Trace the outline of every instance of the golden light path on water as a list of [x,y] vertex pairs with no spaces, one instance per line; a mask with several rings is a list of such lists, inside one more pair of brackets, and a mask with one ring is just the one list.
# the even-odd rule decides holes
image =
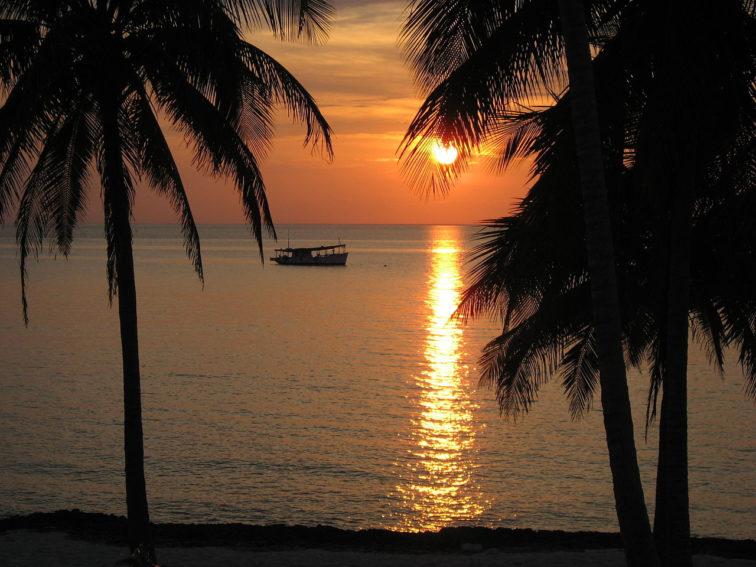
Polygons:
[[461,268],[461,236],[459,227],[435,227],[433,236],[432,261],[426,301],[429,312],[426,330],[425,370],[415,377],[420,391],[419,397],[416,401],[417,413],[413,419],[408,477],[398,488],[404,509],[400,529],[415,531],[436,530],[442,527],[471,522],[484,511],[484,496],[473,480],[476,426],[473,413],[475,406],[469,395],[469,369],[461,363],[463,329],[460,322],[450,318],[459,303],[462,284]]

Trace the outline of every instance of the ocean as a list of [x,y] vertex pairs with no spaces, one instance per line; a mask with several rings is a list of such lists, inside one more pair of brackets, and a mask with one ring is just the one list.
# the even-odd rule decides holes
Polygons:
[[[474,226],[370,226],[280,225],[278,242],[265,241],[265,264],[244,226],[200,226],[206,283],[202,286],[185,256],[178,228],[172,225],[135,225],[135,254],[139,318],[147,485],[152,521],[275,523],[421,531],[456,525],[543,529],[617,531],[617,527],[599,402],[582,422],[571,421],[558,378],[545,386],[530,413],[516,422],[501,418],[492,390],[478,384],[480,347],[496,334],[497,322],[450,320],[464,286]],[[122,382],[117,310],[108,305],[103,228],[89,225],[79,228],[68,260],[45,253],[29,265],[29,327],[22,320],[18,259],[12,226],[0,229],[0,516],[75,508],[125,515],[122,454]],[[711,368],[704,353],[693,347],[689,366],[691,527],[695,535],[756,539],[756,406],[744,396],[743,379],[734,353],[721,377]],[[649,510],[653,514],[657,427],[643,431],[648,377],[632,371],[630,381],[639,457]],[[349,259],[346,267],[282,267],[269,261],[275,247],[329,244],[340,241],[348,245]]]

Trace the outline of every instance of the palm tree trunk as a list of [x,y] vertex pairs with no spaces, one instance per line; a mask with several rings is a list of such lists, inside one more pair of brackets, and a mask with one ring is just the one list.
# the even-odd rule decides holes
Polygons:
[[673,193],[669,201],[667,289],[665,332],[665,349],[663,363],[663,394],[661,408],[659,448],[656,491],[656,508],[654,520],[654,535],[661,560],[665,566],[688,567],[692,564],[689,509],[687,435],[687,388],[688,320],[690,285],[691,196],[694,179],[695,164],[692,158],[692,135],[683,146],[675,144],[669,151],[680,156],[679,160],[672,159]]
[[130,224],[131,202],[118,125],[118,96],[108,96],[109,92],[102,99],[104,149],[103,168],[104,198],[106,202],[106,222],[110,223],[114,251],[123,365],[125,473],[127,508],[128,538],[131,551],[139,554],[146,564],[155,564],[156,560],[151,534],[145,481],[137,316],[137,303],[132,246],[132,234]]
[[[683,413],[683,426],[679,428],[680,414],[685,411],[685,380],[678,380],[678,390],[681,384],[683,391],[682,396],[675,395],[673,386],[665,381],[661,406],[659,448],[656,487],[656,503],[654,519],[654,536],[657,548],[662,564],[666,566],[692,566],[692,552],[690,542],[690,530],[688,498],[687,453],[687,416]],[[670,375],[665,371],[665,380]]]
[[140,375],[138,346],[137,305],[132,251],[131,232],[128,223],[117,222],[121,226],[116,229],[116,261],[119,311],[124,379],[124,434],[125,468],[129,540],[132,551],[138,547],[151,547],[150,527],[144,469],[144,459]]
[[622,349],[620,312],[610,217],[601,150],[599,125],[591,59],[582,2],[571,0],[560,0],[559,4],[566,50],[572,112],[583,198],[586,248],[591,285],[594,325],[596,331],[603,414],[618,519],[628,565],[642,567],[659,565],[650,528],[639,471],[634,438],[632,417]]
[[655,70],[655,90],[651,118],[654,122],[652,153],[648,158],[655,167],[654,174],[658,195],[665,195],[660,216],[664,238],[666,261],[664,312],[660,314],[664,342],[662,383],[663,391],[661,412],[654,531],[658,551],[664,565],[687,567],[692,565],[688,487],[687,411],[688,318],[690,298],[691,240],[691,224],[697,174],[698,123],[708,111],[706,97],[699,94],[703,73],[695,62],[707,53],[700,47],[692,54],[690,42],[697,43],[698,35],[709,29],[707,8],[678,1],[659,3],[659,19],[663,18],[665,33]]

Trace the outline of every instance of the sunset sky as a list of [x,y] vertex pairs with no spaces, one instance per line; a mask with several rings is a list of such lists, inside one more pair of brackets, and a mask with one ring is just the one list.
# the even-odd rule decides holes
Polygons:
[[[528,169],[513,170],[502,176],[493,176],[485,166],[474,166],[448,196],[427,197],[416,192],[402,179],[396,160],[396,149],[421,100],[408,68],[403,64],[397,41],[407,1],[385,0],[381,1],[335,0],[336,15],[327,44],[317,46],[282,43],[266,33],[254,33],[247,38],[287,67],[311,93],[334,130],[334,159],[332,163],[302,147],[304,128],[290,123],[283,112],[279,114],[279,126],[272,150],[262,165],[274,223],[466,224],[507,214],[516,197],[523,195]],[[198,173],[191,167],[189,154],[178,134],[171,137],[197,223],[244,223],[237,194],[230,183],[219,182]],[[137,196],[135,220],[142,223],[174,222],[175,218],[167,203],[147,190],[140,190]],[[91,200],[87,218],[91,223],[102,219],[101,204]]]

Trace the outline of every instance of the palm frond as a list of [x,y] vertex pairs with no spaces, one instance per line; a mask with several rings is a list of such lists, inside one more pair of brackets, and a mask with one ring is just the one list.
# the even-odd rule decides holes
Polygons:
[[549,329],[540,328],[533,324],[521,324],[501,334],[486,345],[480,358],[481,372],[480,384],[494,387],[500,410],[504,416],[516,419],[528,412],[535,401],[540,388],[556,371],[563,352],[563,337]]
[[272,108],[278,103],[282,104],[294,120],[303,122],[307,128],[304,143],[325,151],[328,158],[332,158],[331,129],[309,93],[283,66],[258,48],[231,35],[229,39],[219,40],[219,33],[212,28],[199,31],[191,30],[193,41],[190,47],[186,41],[186,32],[171,27],[164,29],[151,29],[134,38],[141,50],[135,55],[145,77],[160,74],[160,70],[145,70],[158,60],[165,66],[167,59],[175,61],[174,65],[189,83],[216,106],[225,119],[231,120],[247,143],[251,144],[258,159],[266,154],[272,134]]
[[[8,150],[5,154],[5,158],[0,173],[0,224],[4,224],[6,213],[18,199],[25,181],[30,173],[29,166],[30,159],[23,150],[24,144],[24,140],[17,140]],[[2,122],[2,118],[0,118],[0,125]]]
[[140,4],[127,21],[127,34],[124,47],[130,54],[135,68],[139,70],[158,61],[171,63],[184,74],[185,78],[209,100],[213,102],[224,115],[230,118],[238,114],[242,103],[244,67],[241,63],[237,46],[241,32],[217,3],[198,0],[162,2],[151,0]]
[[0,7],[0,18],[5,18],[15,20],[28,21],[38,24],[51,21],[61,8],[60,3],[54,0],[4,0]]
[[561,362],[560,369],[564,387],[569,401],[569,408],[572,419],[577,420],[581,418],[590,410],[593,398],[598,382],[599,373],[597,357],[595,351],[592,327],[588,326],[577,334],[575,342],[567,348]]
[[86,193],[89,168],[93,155],[96,133],[89,115],[78,113],[68,117],[47,144],[50,149],[51,170],[42,189],[47,196],[47,204],[54,228],[58,250],[65,256],[69,254],[73,238],[74,229],[86,205]]
[[28,69],[39,46],[41,40],[38,26],[33,22],[11,19],[0,19],[0,97],[10,90],[18,78]]
[[527,109],[517,112],[508,112],[506,116],[496,120],[491,132],[488,144],[495,152],[493,159],[493,171],[497,174],[504,173],[514,160],[524,158],[534,153],[541,136],[543,128],[541,121],[542,112]]
[[172,207],[179,217],[181,221],[185,250],[200,280],[204,282],[199,235],[194,220],[184,186],[169,147],[152,109],[146,92],[142,91],[130,99],[125,118],[134,124],[132,133],[136,138],[134,145],[138,148],[137,159],[130,164],[133,169],[144,173],[151,187],[159,193],[167,197]]
[[[588,348],[579,362],[576,357],[579,350],[570,351],[570,356],[566,357],[566,348],[582,341],[588,331],[590,319],[588,286],[583,285],[561,294],[549,294],[528,310],[528,316],[525,312],[511,311],[512,316],[501,335],[485,346],[481,360],[481,383],[496,386],[496,393],[502,414],[516,418],[527,412],[535,400],[540,387],[561,368],[565,383],[575,408],[588,409],[593,388],[591,384],[591,373],[595,363]],[[573,378],[566,378],[572,372]]]
[[259,247],[260,254],[263,259],[262,238],[262,227],[266,228],[271,235],[275,236],[262,177],[256,158],[241,138],[235,128],[219,114],[218,110],[174,68],[165,66],[148,70],[150,82],[155,90],[155,98],[159,106],[193,146],[195,151],[194,165],[216,176],[231,176],[241,193],[243,208]]
[[[472,281],[463,291],[461,301],[455,312],[455,316],[463,318],[478,318],[482,316],[498,317],[502,320],[506,319],[509,312],[510,298],[504,268],[507,264],[508,247],[506,245],[506,228],[507,218],[496,221],[490,221],[487,229],[478,234],[477,239],[485,239],[485,243],[477,247],[469,261],[475,263],[468,273]],[[504,226],[504,230],[494,228]]]
[[118,252],[125,249],[131,250],[130,246],[119,246],[119,239],[132,239],[130,223],[135,195],[133,180],[133,173],[129,170],[128,161],[134,159],[137,151],[134,142],[123,130],[123,126],[126,121],[121,115],[124,111],[123,107],[122,86],[111,84],[109,90],[104,89],[98,104],[99,120],[102,135],[98,145],[95,160],[101,182],[104,213],[106,244],[106,267],[109,290],[109,298],[111,302],[118,293]]
[[[29,324],[27,293],[27,261],[30,256],[37,256],[48,233],[49,225],[53,207],[50,205],[55,196],[45,188],[56,186],[55,180],[58,175],[57,164],[55,157],[56,143],[45,144],[37,162],[25,182],[16,217],[16,238],[19,246],[22,301],[22,311],[25,324]],[[50,137],[55,137],[53,132]]]
[[[729,311],[726,315],[728,330],[728,335],[732,344],[736,346],[739,352],[738,361],[741,366],[745,379],[745,395],[752,399],[756,399],[756,315],[754,315],[756,307],[753,302],[749,305],[741,305],[737,311]],[[746,306],[751,308],[744,312],[741,308]]]
[[722,320],[722,314],[713,302],[702,299],[693,302],[691,313],[691,332],[692,338],[707,355],[709,361],[721,376],[723,372],[725,354],[724,350],[727,345],[727,338],[725,326]]
[[241,21],[256,28],[265,26],[272,31],[275,35],[283,40],[290,41],[296,39],[302,39],[318,43],[324,41],[327,37],[334,11],[331,3],[325,0],[219,0],[229,13]]
[[472,2],[468,0],[417,0],[412,3],[400,37],[406,59],[414,70],[418,84],[427,92],[472,60],[478,59],[477,65],[483,64],[482,53],[493,59],[503,57],[511,73],[509,77],[514,98],[523,99],[522,95],[535,93],[537,89],[533,82],[539,80],[549,83],[560,76],[562,71],[555,65],[561,51],[561,38],[557,29],[558,13],[555,6],[533,1],[501,3],[488,0]]
[[60,66],[66,66],[66,55],[54,54],[55,38],[47,38],[40,49],[41,55],[35,58],[25,73],[18,77],[0,109],[0,223],[4,222],[10,206],[18,199],[24,179],[30,172],[30,165],[35,163],[40,153],[39,140],[45,140],[56,127],[60,117],[68,112],[73,98],[70,85],[65,77],[61,77]]
[[664,355],[664,349],[661,336],[652,346],[652,353],[649,358],[651,362],[649,389],[646,407],[645,430],[645,435],[647,438],[649,426],[655,421],[657,413],[659,395],[662,390],[664,375],[664,369],[663,365]]
[[484,41],[512,12],[514,6],[507,6],[501,2],[483,1],[472,3],[466,0],[415,0],[409,4],[407,17],[401,31],[400,40],[406,60],[416,73],[418,84],[425,88],[430,88],[444,78],[479,49]]
[[323,150],[329,160],[333,158],[332,139],[332,129],[320,111],[311,95],[281,64],[261,50],[248,43],[240,42],[239,46],[242,59],[246,65],[251,79],[255,79],[255,84],[264,85],[270,90],[274,101],[283,105],[294,120],[304,123],[306,127],[306,134],[303,144]]
[[501,413],[516,420],[528,412],[535,401],[541,385],[546,382],[551,374],[555,371],[561,351],[561,345],[554,346],[550,343],[546,345],[533,343],[524,350],[522,341],[514,345],[513,336],[515,332],[522,334],[523,328],[519,327],[492,340],[485,346],[479,362],[482,367],[480,381],[482,385],[493,386]]
[[749,332],[741,343],[739,361],[743,370],[745,378],[745,390],[746,396],[753,400],[756,400],[756,321],[752,320],[749,328]]
[[[469,161],[484,140],[488,138],[500,120],[517,111],[519,105],[564,81],[561,63],[561,39],[556,22],[556,12],[551,13],[544,3],[526,1],[518,10],[501,14],[500,22],[475,22],[484,27],[497,23],[491,30],[479,33],[469,46],[443,36],[447,33],[458,34],[460,29],[410,27],[405,34],[413,34],[409,49],[418,51],[416,69],[429,93],[410,124],[398,150],[402,170],[409,183],[424,193],[446,192],[454,181],[466,170]],[[430,159],[429,147],[436,139],[452,144],[460,153],[452,166],[441,168]],[[440,53],[427,55],[418,52],[425,43],[439,48]],[[461,8],[454,3],[462,14],[486,10],[478,6]],[[453,66],[440,66],[444,60],[453,62]],[[437,25],[438,21],[432,20],[429,25]],[[440,68],[449,70],[438,74]]]

